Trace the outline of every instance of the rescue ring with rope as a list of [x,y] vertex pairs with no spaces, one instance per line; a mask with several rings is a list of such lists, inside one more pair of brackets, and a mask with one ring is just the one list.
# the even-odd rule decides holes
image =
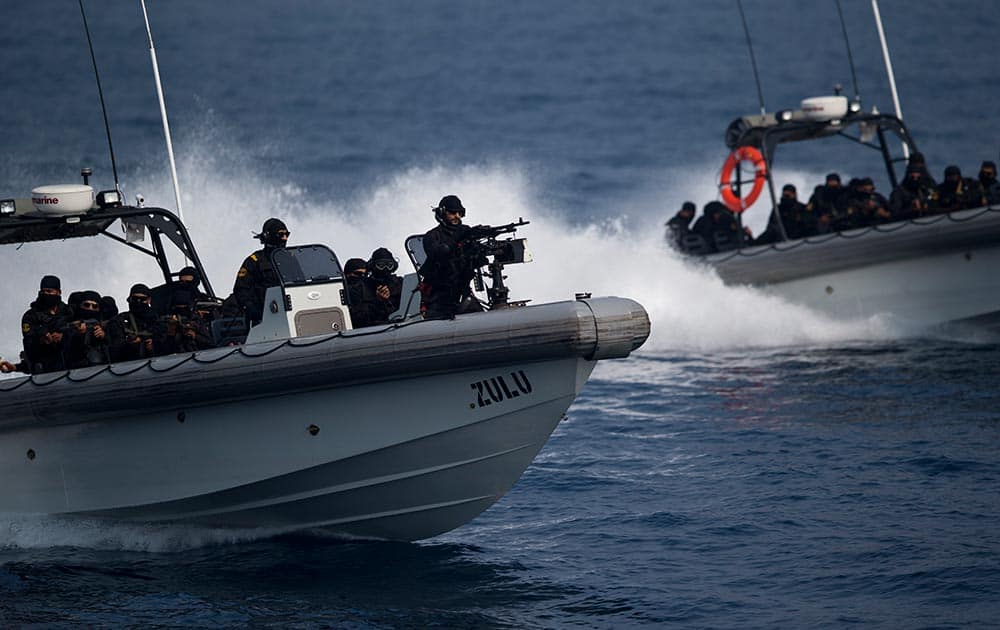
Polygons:
[[[722,168],[719,184],[722,200],[733,213],[740,213],[751,206],[757,200],[763,189],[767,176],[767,165],[760,151],[750,146],[739,146],[727,158]],[[741,198],[737,196],[733,189],[738,182],[731,181],[733,171],[737,165],[744,161],[753,163],[755,173],[751,190],[747,195]]]

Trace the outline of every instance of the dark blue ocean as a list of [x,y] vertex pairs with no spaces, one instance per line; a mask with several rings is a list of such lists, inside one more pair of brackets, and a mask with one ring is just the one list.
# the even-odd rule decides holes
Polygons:
[[[663,224],[687,198],[701,205],[715,198],[726,124],[761,108],[735,0],[697,2],[482,1],[262,2],[148,1],[177,159],[185,217],[217,291],[226,294],[255,231],[268,216],[283,216],[297,241],[327,242],[345,259],[386,244],[400,255],[402,238],[432,226],[431,207],[445,194],[460,195],[474,224],[524,219],[535,262],[509,270],[513,297],[541,302],[583,291],[630,296],[647,306],[653,324],[649,342],[629,359],[602,363],[534,463],[506,497],[470,524],[420,543],[347,541],[309,534],[278,538],[176,527],[111,526],[0,514],[0,627],[115,627],[558,628],[562,627],[775,628],[996,628],[1000,614],[1000,338],[931,336],[884,317],[836,322],[750,289],[725,287],[710,272],[691,266],[662,246]],[[0,197],[27,197],[32,186],[77,181],[81,166],[93,167],[98,189],[114,184],[101,111],[77,2],[5,2],[0,37]],[[904,116],[936,177],[952,162],[973,176],[982,160],[1000,159],[996,40],[1000,17],[992,2],[882,0],[881,6]],[[858,78],[854,87],[835,2],[744,1],[767,110],[791,108],[840,84],[867,109],[893,110],[869,1],[841,1]],[[86,2],[122,188],[154,205],[175,208],[141,11],[137,1]],[[0,355],[17,355],[17,321],[44,272],[121,297],[131,283],[151,279],[149,267],[97,243],[70,243],[52,248],[2,246],[6,298],[0,310]],[[869,175],[888,194],[876,158],[835,142],[792,148],[776,162],[776,176],[807,191],[833,169],[847,177]],[[762,226],[768,211],[759,204],[748,212],[748,224]]]

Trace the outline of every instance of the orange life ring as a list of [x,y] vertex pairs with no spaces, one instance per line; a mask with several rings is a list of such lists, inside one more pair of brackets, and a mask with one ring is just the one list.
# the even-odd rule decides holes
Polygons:
[[[767,168],[766,163],[760,151],[750,146],[739,146],[727,157],[721,172],[719,185],[722,199],[728,208],[735,213],[740,213],[751,206],[757,200],[763,189],[767,176]],[[731,178],[736,165],[744,161],[753,162],[755,173],[752,188],[748,194],[742,198],[737,197],[733,190]]]

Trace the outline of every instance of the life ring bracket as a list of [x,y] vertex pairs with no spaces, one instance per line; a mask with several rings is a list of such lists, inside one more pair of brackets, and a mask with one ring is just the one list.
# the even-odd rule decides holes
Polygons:
[[[733,213],[741,213],[755,203],[762,191],[767,178],[767,164],[759,150],[750,146],[742,146],[736,148],[727,158],[721,170],[719,185],[722,200]],[[754,176],[752,180],[739,179],[733,182],[732,177],[737,165],[745,161],[752,163],[754,168]],[[742,198],[737,196],[733,189],[735,185],[746,183],[753,181],[752,189]]]

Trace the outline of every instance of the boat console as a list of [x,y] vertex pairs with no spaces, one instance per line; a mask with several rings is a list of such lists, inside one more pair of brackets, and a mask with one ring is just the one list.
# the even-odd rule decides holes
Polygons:
[[250,329],[246,343],[251,343],[342,332],[353,328],[348,306],[347,291],[341,266],[334,252],[323,244],[311,244],[277,249],[272,254],[272,261],[281,284],[267,289],[261,323]]

